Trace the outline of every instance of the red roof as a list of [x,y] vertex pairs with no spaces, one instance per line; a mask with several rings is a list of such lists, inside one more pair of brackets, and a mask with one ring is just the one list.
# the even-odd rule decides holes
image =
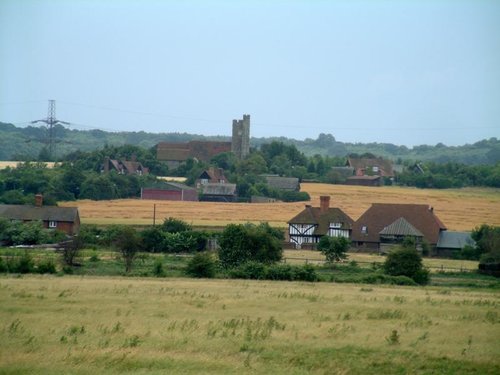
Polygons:
[[[440,232],[447,229],[445,226],[434,213],[432,207],[424,204],[389,204],[375,203],[354,223],[352,237],[353,241],[360,242],[380,242],[380,232],[392,224],[400,218],[404,219],[416,229],[423,234],[425,240],[432,244],[437,244]],[[362,230],[365,226],[366,230]]]

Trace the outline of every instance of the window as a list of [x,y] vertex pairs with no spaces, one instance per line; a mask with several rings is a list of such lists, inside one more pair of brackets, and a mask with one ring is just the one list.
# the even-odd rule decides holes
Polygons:
[[335,223],[330,223],[330,228],[337,228],[337,229],[342,227],[342,223],[334,222]]
[[361,231],[361,233],[366,234],[367,234],[368,230],[367,232],[367,226],[362,226]]
[[56,228],[57,226],[57,222],[55,221],[49,221],[49,228]]

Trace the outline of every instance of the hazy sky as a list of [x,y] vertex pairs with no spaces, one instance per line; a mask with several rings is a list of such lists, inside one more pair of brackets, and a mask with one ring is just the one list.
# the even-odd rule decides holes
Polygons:
[[73,123],[73,128],[160,132],[185,132],[208,135],[230,135],[232,119],[251,114],[251,136],[284,136],[297,139],[316,138],[319,133],[330,133],[342,142],[388,142],[407,145],[444,143],[448,145],[471,143],[485,138],[500,137],[500,0],[435,1],[168,1],[0,0],[0,121],[22,125],[47,116],[48,98],[57,100],[57,118]]

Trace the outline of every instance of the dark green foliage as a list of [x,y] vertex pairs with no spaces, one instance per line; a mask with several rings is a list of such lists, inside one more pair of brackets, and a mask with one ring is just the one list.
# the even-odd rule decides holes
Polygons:
[[165,219],[162,225],[161,226],[161,230],[164,232],[174,233],[187,232],[192,231],[192,227],[187,223],[182,220],[170,217],[166,219]]
[[190,276],[198,278],[211,278],[215,277],[216,269],[216,264],[211,254],[206,252],[198,253],[188,262],[186,269],[186,273]]
[[265,265],[265,264],[253,261],[249,261],[240,265],[237,267],[230,269],[229,274],[231,278],[260,280],[265,279],[271,280],[306,281],[317,281],[319,278],[314,267],[311,265],[293,266],[285,264],[277,264]]
[[477,254],[481,256],[488,254],[487,257],[492,258],[500,258],[500,227],[484,224],[474,230],[471,235],[476,242],[476,246]]
[[226,227],[220,236],[219,241],[219,259],[223,267],[233,267],[248,261],[255,261],[265,263],[271,263],[281,260],[282,254],[282,244],[283,236],[282,232],[270,227],[268,223],[262,223],[258,225],[251,224],[241,225],[231,224]]
[[5,273],[9,271],[8,265],[7,264],[0,255],[0,273]]
[[129,226],[118,226],[115,231],[115,236],[113,240],[113,244],[120,253],[125,263],[125,272],[129,273],[131,271],[134,260],[140,250],[140,240],[139,236],[134,228]]
[[156,259],[153,265],[153,275],[157,277],[165,277],[166,275],[165,270],[164,272],[163,264],[162,260],[158,258],[159,259]]
[[21,222],[10,222],[0,218],[0,242],[7,246],[18,245],[33,245],[59,242],[65,238],[65,234],[59,231],[50,230],[44,228],[42,222],[36,221],[23,223]]
[[21,273],[23,274],[30,273],[34,272],[35,269],[34,265],[34,261],[31,255],[28,251],[25,251],[22,256],[21,256],[15,261],[9,265],[9,271],[12,273]]
[[422,258],[415,248],[411,247],[401,247],[394,250],[389,253],[384,264],[384,272],[389,275],[394,276],[405,276],[411,278],[417,283],[423,285],[427,284],[429,281],[429,271],[424,268],[422,264]]
[[145,251],[156,253],[154,252],[161,252],[164,250],[163,245],[164,238],[164,234],[160,226],[151,226],[141,231],[140,234],[142,244]]
[[347,238],[343,237],[336,237],[322,236],[318,244],[318,249],[321,253],[325,255],[326,261],[330,263],[337,262],[347,258],[347,252],[350,246],[350,242]]
[[39,263],[38,264],[36,268],[37,273],[44,274],[54,274],[57,272],[55,264],[53,260],[51,259],[48,259],[44,260]]

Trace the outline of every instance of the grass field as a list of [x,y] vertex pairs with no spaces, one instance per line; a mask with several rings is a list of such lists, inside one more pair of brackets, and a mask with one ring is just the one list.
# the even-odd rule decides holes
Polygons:
[[[410,203],[427,204],[434,207],[435,212],[450,230],[470,230],[481,224],[500,225],[500,190],[477,188],[438,190],[392,187],[381,187],[377,188],[323,184],[304,183],[301,188],[312,196],[310,204],[319,207],[319,196],[324,195],[331,195],[331,205],[341,208],[355,220],[373,203]],[[238,203],[226,204],[207,202],[146,201],[127,199],[129,200],[97,201],[82,200],[75,202],[62,202],[61,206],[78,206],[83,223],[106,224],[114,223],[148,225],[153,223],[153,206],[156,205],[156,220],[161,223],[165,217],[176,217],[198,226],[224,226],[230,223],[239,223],[268,221],[272,226],[285,227],[289,220],[303,209],[306,202],[290,203],[274,203],[258,204]]]
[[222,280],[101,278],[91,277],[1,276],[0,285],[0,373],[32,373],[43,374],[144,373],[221,374],[225,373],[326,374],[498,374],[500,370],[500,295],[493,291],[474,291],[461,288],[363,286],[351,284],[309,283]]

